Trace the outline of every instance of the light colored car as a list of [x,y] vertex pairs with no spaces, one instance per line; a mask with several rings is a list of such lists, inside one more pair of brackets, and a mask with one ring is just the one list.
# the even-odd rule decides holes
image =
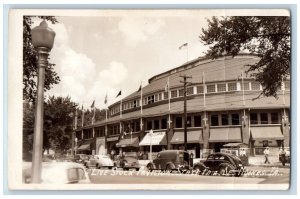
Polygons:
[[89,160],[85,162],[85,166],[88,168],[94,167],[98,169],[102,168],[106,168],[111,169],[114,165],[113,161],[106,155],[96,155],[92,156]]
[[[91,183],[90,179],[87,172],[83,165],[77,163],[71,162],[43,162],[42,165],[42,179],[41,184],[71,184],[75,183],[84,184]],[[23,165],[23,183],[30,183],[31,179],[31,167],[32,163],[30,162],[24,162]]]

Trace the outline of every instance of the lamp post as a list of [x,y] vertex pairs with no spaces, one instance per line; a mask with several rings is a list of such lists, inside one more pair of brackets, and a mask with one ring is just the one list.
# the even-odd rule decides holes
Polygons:
[[78,144],[77,146],[78,139],[79,138],[75,137],[75,156],[77,153],[77,148]]
[[149,132],[150,140],[150,158],[149,158],[151,162],[152,160],[152,140],[153,132],[152,128]]
[[47,60],[50,52],[53,46],[55,36],[55,32],[49,28],[45,20],[43,20],[40,25],[32,29],[31,33],[32,37],[32,45],[36,48],[37,52],[38,78],[37,79],[38,82],[37,87],[37,95],[35,111],[34,137],[33,147],[32,164],[32,178],[31,183],[40,183],[41,181],[42,152],[43,150],[43,119],[44,109],[43,105],[44,101],[44,91],[45,73],[45,69],[47,66]]

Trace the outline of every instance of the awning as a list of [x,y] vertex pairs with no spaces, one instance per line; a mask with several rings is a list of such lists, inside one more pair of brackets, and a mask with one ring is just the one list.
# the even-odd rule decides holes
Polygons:
[[78,149],[79,150],[90,150],[90,144],[85,144],[81,145]]
[[280,126],[266,126],[262,127],[251,127],[251,132],[252,140],[284,140],[284,136],[282,134]]
[[120,140],[116,145],[118,147],[131,147],[129,146],[134,147],[139,147],[139,139],[138,137],[134,137],[132,138],[128,138]]
[[230,143],[223,145],[223,147],[246,147],[249,145],[242,143]]
[[119,136],[114,136],[116,137],[109,137],[107,138],[107,142],[118,141],[119,140]]
[[241,128],[212,128],[211,130],[210,128],[210,133],[209,142],[242,142],[241,133]]
[[156,132],[152,133],[152,135],[149,133],[146,134],[143,139],[139,144],[141,146],[158,145],[167,145],[166,134],[166,132]]
[[89,140],[83,141],[81,145],[79,146],[77,150],[91,150],[91,146],[90,148],[91,143],[95,140],[91,139]]
[[[187,134],[187,143],[203,143],[202,134],[202,130],[198,130],[196,131],[188,131]],[[175,132],[170,142],[172,144],[180,144],[184,143],[184,132]]]

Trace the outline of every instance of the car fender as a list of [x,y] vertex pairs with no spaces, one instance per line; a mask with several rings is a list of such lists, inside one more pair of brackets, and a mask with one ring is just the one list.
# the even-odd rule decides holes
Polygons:
[[153,169],[157,169],[155,164],[153,162],[149,162],[146,167],[149,168],[151,165]]
[[193,169],[197,168],[198,167],[201,169],[199,170],[204,170],[209,168],[206,166],[205,165],[203,162],[198,162],[193,165]]
[[164,165],[166,165],[165,168],[166,169],[168,165],[171,166],[171,169],[176,169],[176,167],[174,163],[170,161],[171,162],[168,162]]

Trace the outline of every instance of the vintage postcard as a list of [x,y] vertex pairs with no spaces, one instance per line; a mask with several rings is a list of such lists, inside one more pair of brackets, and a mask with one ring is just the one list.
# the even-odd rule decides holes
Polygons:
[[9,14],[8,121],[8,180],[10,190],[288,190],[290,186],[291,158],[290,146],[291,138],[290,122],[291,108],[290,104],[291,72],[291,19],[289,10],[281,9],[129,9],[60,10],[40,9],[32,10],[12,9]]

